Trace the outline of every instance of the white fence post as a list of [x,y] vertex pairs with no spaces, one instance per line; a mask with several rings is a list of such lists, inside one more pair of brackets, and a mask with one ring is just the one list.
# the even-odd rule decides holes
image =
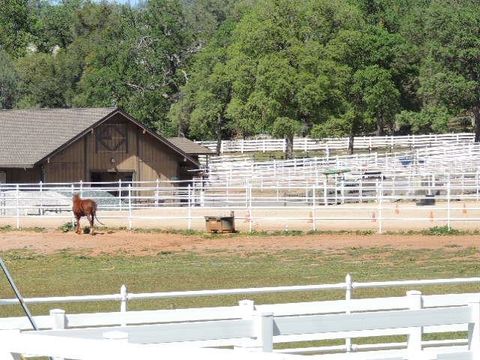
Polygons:
[[83,195],[83,182],[81,179],[79,183],[79,188],[80,196],[82,199]]
[[257,345],[261,351],[266,352],[273,352],[273,312],[263,312],[261,313],[256,313],[254,316],[254,325]]
[[[407,344],[408,360],[414,360],[418,359],[419,355],[422,350],[422,341],[423,327],[416,327],[410,329]],[[423,308],[422,292],[413,290],[411,291],[407,291],[407,299],[409,306],[409,310],[419,310]]]
[[16,204],[16,228],[19,229],[20,227],[20,216],[19,199],[19,184],[16,184],[15,198]]
[[382,234],[383,230],[382,214],[383,202],[383,179],[380,181],[376,181],[377,196],[378,214],[378,233]]
[[122,181],[120,178],[118,181],[118,194],[119,204],[120,212],[122,209]]
[[471,310],[471,314],[472,318],[470,323],[468,325],[468,348],[472,353],[472,359],[480,359],[480,299],[476,299],[478,300],[469,304]]
[[[245,299],[246,300],[240,300],[238,304],[239,308],[240,317],[243,319],[250,320],[252,319],[255,312],[255,305],[254,301]],[[247,339],[249,340],[244,340],[234,347],[235,348],[239,348],[245,350],[258,348],[256,342],[252,339]]]
[[131,230],[132,228],[132,199],[131,184],[129,184],[128,189],[128,209],[129,213],[128,214],[128,229]]
[[51,318],[52,324],[51,329],[54,330],[65,329],[67,323],[66,319],[65,310],[61,309],[51,309],[49,313]]
[[250,183],[248,183],[248,205],[249,223],[249,232],[252,232],[253,228],[253,222],[252,203],[252,187]]
[[[345,278],[346,289],[345,298],[345,299],[347,303],[347,309],[346,314],[350,314],[351,313],[350,309],[350,305],[351,305],[350,301],[352,297],[353,287],[353,283],[352,279],[351,274],[348,273]],[[346,352],[350,352],[353,351],[351,338],[346,338],[345,341]]]
[[[67,324],[67,320],[65,314],[65,310],[61,309],[54,309],[50,310],[50,315],[52,322],[51,330],[60,330],[65,329]],[[52,359],[55,360],[63,360],[63,358],[56,357]]]
[[120,295],[121,299],[120,308],[120,312],[122,313],[121,326],[125,326],[127,325],[125,316],[128,309],[128,291],[126,285],[122,285],[120,289]]
[[324,206],[328,206],[328,176],[326,175],[324,175],[323,190],[324,188]]
[[316,229],[316,187],[314,184],[312,187],[312,230],[315,231],[316,231],[317,227]]
[[448,175],[447,188],[447,227],[449,231],[451,228],[450,217],[451,219],[451,203],[450,205],[451,199],[451,188],[450,175]]
[[40,206],[39,215],[44,215],[43,202],[43,183],[41,180],[39,183],[40,201]]
[[159,180],[157,177],[155,184],[155,206],[158,207],[159,205]]
[[192,195],[191,186],[192,185],[188,184],[188,189],[187,193],[188,199],[188,225],[187,223],[188,230],[191,230],[192,226],[192,213],[191,215],[192,206],[191,208],[192,203],[191,199]]
[[[72,222],[72,228],[75,228],[75,218],[72,212],[71,224]],[[75,191],[74,186],[74,185],[72,182],[71,187],[71,195],[72,199]]]

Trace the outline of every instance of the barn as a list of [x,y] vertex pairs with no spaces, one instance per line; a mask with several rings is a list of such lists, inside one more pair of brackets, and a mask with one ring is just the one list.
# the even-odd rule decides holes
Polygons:
[[[144,126],[123,110],[116,108],[75,108],[67,109],[0,110],[0,183],[35,183],[41,181],[45,183],[84,182],[124,181],[189,180],[194,175],[190,170],[199,169],[198,154],[188,153],[161,135]],[[182,145],[189,144],[187,139]]]

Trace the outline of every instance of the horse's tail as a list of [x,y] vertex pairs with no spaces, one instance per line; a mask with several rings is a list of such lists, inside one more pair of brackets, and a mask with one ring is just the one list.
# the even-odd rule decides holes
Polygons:
[[105,224],[101,222],[98,218],[96,214],[96,211],[94,214],[94,218],[96,219],[98,223],[105,226]]
[[104,225],[106,224],[103,224],[98,218],[96,214],[97,206],[96,202],[95,204],[94,202],[93,215],[92,213],[92,218],[95,218],[99,224],[106,226]]

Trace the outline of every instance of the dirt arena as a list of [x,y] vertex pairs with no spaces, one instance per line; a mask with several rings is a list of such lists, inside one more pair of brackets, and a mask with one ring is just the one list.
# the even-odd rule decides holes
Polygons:
[[72,232],[65,233],[58,231],[34,232],[24,231],[0,232],[0,251],[5,251],[17,249],[30,250],[37,253],[48,254],[66,250],[89,255],[119,254],[136,256],[147,255],[155,255],[161,252],[217,252],[240,253],[262,251],[274,251],[312,249],[337,251],[341,249],[350,249],[356,247],[363,247],[367,248],[378,247],[401,249],[428,249],[449,248],[454,249],[476,247],[480,247],[480,235],[429,236],[415,235],[366,235],[344,234],[329,234],[294,236],[272,236],[226,235],[213,236],[188,235],[161,233],[138,233],[126,231],[106,231],[100,232],[94,236],[88,235],[77,235]]

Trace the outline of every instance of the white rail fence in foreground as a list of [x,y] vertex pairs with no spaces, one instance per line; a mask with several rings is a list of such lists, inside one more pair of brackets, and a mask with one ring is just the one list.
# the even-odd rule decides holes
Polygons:
[[422,174],[407,176],[397,176],[385,179],[383,175],[361,176],[357,178],[347,178],[337,174],[324,177],[323,182],[313,185],[254,186],[249,183],[238,186],[210,186],[204,182],[192,183],[180,187],[178,182],[81,183],[61,184],[0,184],[0,221],[4,224],[11,224],[17,227],[30,226],[32,221],[47,219],[69,222],[73,220],[71,210],[71,194],[78,192],[81,196],[95,199],[99,205],[99,217],[109,225],[131,227],[153,224],[157,227],[171,227],[174,223],[178,228],[203,229],[205,216],[234,211],[237,223],[252,232],[260,223],[263,230],[286,230],[278,227],[278,223],[290,225],[290,229],[320,230],[333,221],[342,223],[353,222],[381,231],[395,224],[407,227],[417,224],[428,227],[433,224],[451,226],[455,224],[469,224],[473,227],[480,219],[480,178],[478,172],[472,174],[465,173],[440,175],[432,174]]
[[[471,143],[474,141],[474,133],[453,133],[451,134],[413,135],[399,136],[369,136],[355,137],[354,142],[354,149],[368,150],[386,148],[386,149],[403,148],[414,148],[438,146],[448,144]],[[249,140],[239,139],[237,140],[222,140],[220,153],[225,153],[240,152],[238,153],[255,152],[286,151],[286,139],[271,139]],[[294,138],[293,147],[295,151],[323,151],[327,153],[334,151],[344,151],[348,150],[349,139],[346,137],[341,138],[326,138],[322,139],[302,138]],[[199,141],[198,143],[209,148],[216,152],[217,141]]]
[[[132,299],[226,295],[231,294],[257,294],[290,291],[346,290],[346,300],[259,305],[249,300],[240,301],[238,306],[148,311],[127,311],[126,299],[131,297],[123,289],[121,311],[116,313],[67,314],[62,310],[52,310],[49,316],[36,316],[35,321],[42,330],[38,333],[26,332],[19,334],[6,331],[31,329],[26,318],[0,318],[1,339],[13,339],[0,344],[0,351],[4,353],[13,352],[83,359],[95,356],[91,348],[82,353],[81,347],[96,342],[107,349],[113,338],[136,344],[132,349],[144,351],[138,344],[157,344],[152,347],[158,351],[159,344],[170,344],[164,350],[181,350],[177,345],[201,347],[233,346],[237,349],[247,349],[251,351],[278,352],[288,354],[324,354],[314,356],[319,359],[477,359],[480,351],[480,293],[432,295],[423,295],[418,291],[409,291],[405,297],[351,299],[352,289],[361,288],[423,286],[427,285],[480,283],[480,278],[417,280],[359,283],[353,282],[348,275],[345,283],[303,286],[143,294],[137,294]],[[370,344],[352,344],[351,338],[377,338],[394,335],[408,335],[407,343],[398,340],[387,343],[378,342]],[[308,347],[297,348],[295,343],[302,341],[334,340],[346,339],[345,345],[318,345],[313,343]],[[453,334],[443,340],[422,340],[422,334]],[[30,303],[59,302],[73,297],[60,298],[26,299]],[[274,344],[287,344],[283,350],[274,350]],[[14,299],[2,300],[0,304],[12,304]],[[83,297],[83,301],[94,301],[94,296]],[[99,300],[107,300],[105,296],[95,297]],[[240,353],[233,351],[233,359]],[[468,332],[468,338],[463,336],[463,332]],[[80,296],[73,301],[80,301]]]

